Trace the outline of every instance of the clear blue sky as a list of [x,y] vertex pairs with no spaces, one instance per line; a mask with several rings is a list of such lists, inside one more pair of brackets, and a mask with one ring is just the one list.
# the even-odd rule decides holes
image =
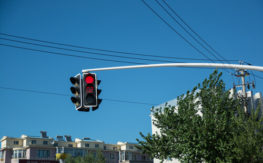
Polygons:
[[[70,76],[80,73],[82,69],[115,66],[130,65],[132,64],[86,59],[55,55],[0,45],[0,87],[0,111],[1,118],[0,137],[5,136],[19,137],[23,134],[30,135],[39,135],[40,130],[46,130],[51,137],[58,135],[70,135],[74,138],[89,137],[102,140],[108,143],[115,143],[119,141],[136,142],[140,131],[145,134],[151,132],[150,109],[154,104],[158,105],[166,101],[173,99],[191,89],[211,73],[214,69],[172,68],[165,68],[105,71],[97,72],[98,78],[102,81],[100,85],[102,92],[100,97],[104,99],[98,110],[94,112],[79,112],[75,110],[69,96],[52,95],[3,89],[9,88],[51,92],[70,95]],[[0,33],[4,33],[43,40],[102,49],[139,53],[162,56],[206,59],[190,46],[155,15],[139,0],[83,0],[79,1],[49,0],[42,1],[34,0],[0,0]],[[254,65],[263,66],[263,2],[259,0],[250,1],[246,0],[198,0],[190,0],[178,1],[166,0],[170,5],[182,18],[226,59],[237,60],[243,60]],[[156,63],[161,62],[135,60],[109,57],[42,47],[0,39],[0,44],[5,44],[42,50],[84,56],[133,62]],[[146,0],[160,15],[185,37],[208,56],[214,60],[213,56],[199,46],[162,10],[154,0]],[[231,88],[234,82],[239,82],[225,70],[223,78],[227,84],[227,88]],[[256,78],[256,88],[252,91],[263,91],[262,79]],[[150,105],[120,102],[113,100],[130,101],[148,103]],[[109,53],[115,55],[145,58],[145,56],[133,56],[125,54]],[[26,41],[26,40],[0,35],[0,38],[5,38]],[[199,62],[188,60],[172,60],[176,62]],[[259,77],[263,76],[262,72],[255,72]]]

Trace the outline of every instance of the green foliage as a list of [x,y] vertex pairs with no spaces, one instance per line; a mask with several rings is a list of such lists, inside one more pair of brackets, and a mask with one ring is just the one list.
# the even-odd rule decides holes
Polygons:
[[226,91],[224,82],[220,79],[222,74],[215,71],[210,75],[209,79],[205,79],[202,84],[198,84],[191,92],[189,91],[184,95],[177,97],[177,107],[168,105],[163,108],[153,108],[152,112],[154,119],[154,125],[160,129],[160,133],[146,136],[141,133],[140,134],[144,141],[137,139],[141,149],[152,157],[163,160],[168,158],[176,158],[183,162],[252,162],[263,161],[263,133],[262,122],[263,118],[259,114],[259,108],[249,116],[243,112],[243,108],[240,104],[240,100],[230,96],[230,92]]
[[65,163],[105,163],[106,161],[104,156],[102,152],[100,151],[98,151],[94,153],[89,153],[82,157],[78,156],[80,157],[75,157],[69,156],[65,159]]

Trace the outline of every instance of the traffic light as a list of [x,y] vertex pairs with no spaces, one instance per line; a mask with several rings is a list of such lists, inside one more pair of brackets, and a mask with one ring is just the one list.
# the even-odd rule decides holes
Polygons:
[[101,91],[102,90],[98,90],[98,86],[100,82],[97,78],[95,73],[83,73],[83,104],[84,108],[88,108],[92,107],[92,109],[93,111],[97,109],[102,100],[97,98],[99,97],[98,96]]
[[102,101],[103,100],[98,98],[98,97],[101,92],[101,89],[98,89],[98,87],[101,82],[101,80],[97,80],[97,88],[96,86],[97,92],[97,106],[96,107],[92,107],[92,111],[93,111],[97,110],[99,106]]
[[78,74],[74,77],[70,77],[70,80],[73,85],[70,89],[73,95],[74,94],[73,98],[72,96],[71,99],[72,103],[74,104],[76,109],[78,110],[82,108],[83,104],[82,95],[82,83],[81,76],[82,75]]

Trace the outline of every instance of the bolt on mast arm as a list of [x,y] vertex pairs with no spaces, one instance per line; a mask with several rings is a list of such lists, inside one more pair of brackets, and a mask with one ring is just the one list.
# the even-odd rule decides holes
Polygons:
[[195,68],[193,67],[206,68],[219,68],[238,69],[242,69],[251,70],[262,71],[263,73],[263,67],[261,66],[242,65],[234,64],[230,64],[212,63],[164,63],[160,64],[155,64],[137,65],[126,66],[110,67],[101,68],[85,69],[81,71],[84,73],[94,71],[100,71],[113,70],[130,69],[143,68],[147,68],[164,67],[190,67]]

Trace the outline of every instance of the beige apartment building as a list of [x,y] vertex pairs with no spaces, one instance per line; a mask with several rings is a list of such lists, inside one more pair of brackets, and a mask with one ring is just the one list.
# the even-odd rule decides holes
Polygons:
[[136,148],[136,144],[132,143],[124,142],[119,142],[116,144],[107,144],[102,141],[90,139],[91,138],[82,138],[84,139],[77,138],[73,141],[70,135],[61,136],[57,136],[55,139],[47,136],[47,134],[45,131],[41,131],[41,136],[38,137],[23,135],[19,138],[16,138],[4,136],[1,140],[0,159],[0,163],[58,163],[60,158],[66,155],[70,155],[74,157],[80,156],[84,156],[87,154],[91,154],[96,156],[97,152],[101,151],[106,159],[106,163],[152,163],[153,161],[147,155],[143,154],[140,150]]

